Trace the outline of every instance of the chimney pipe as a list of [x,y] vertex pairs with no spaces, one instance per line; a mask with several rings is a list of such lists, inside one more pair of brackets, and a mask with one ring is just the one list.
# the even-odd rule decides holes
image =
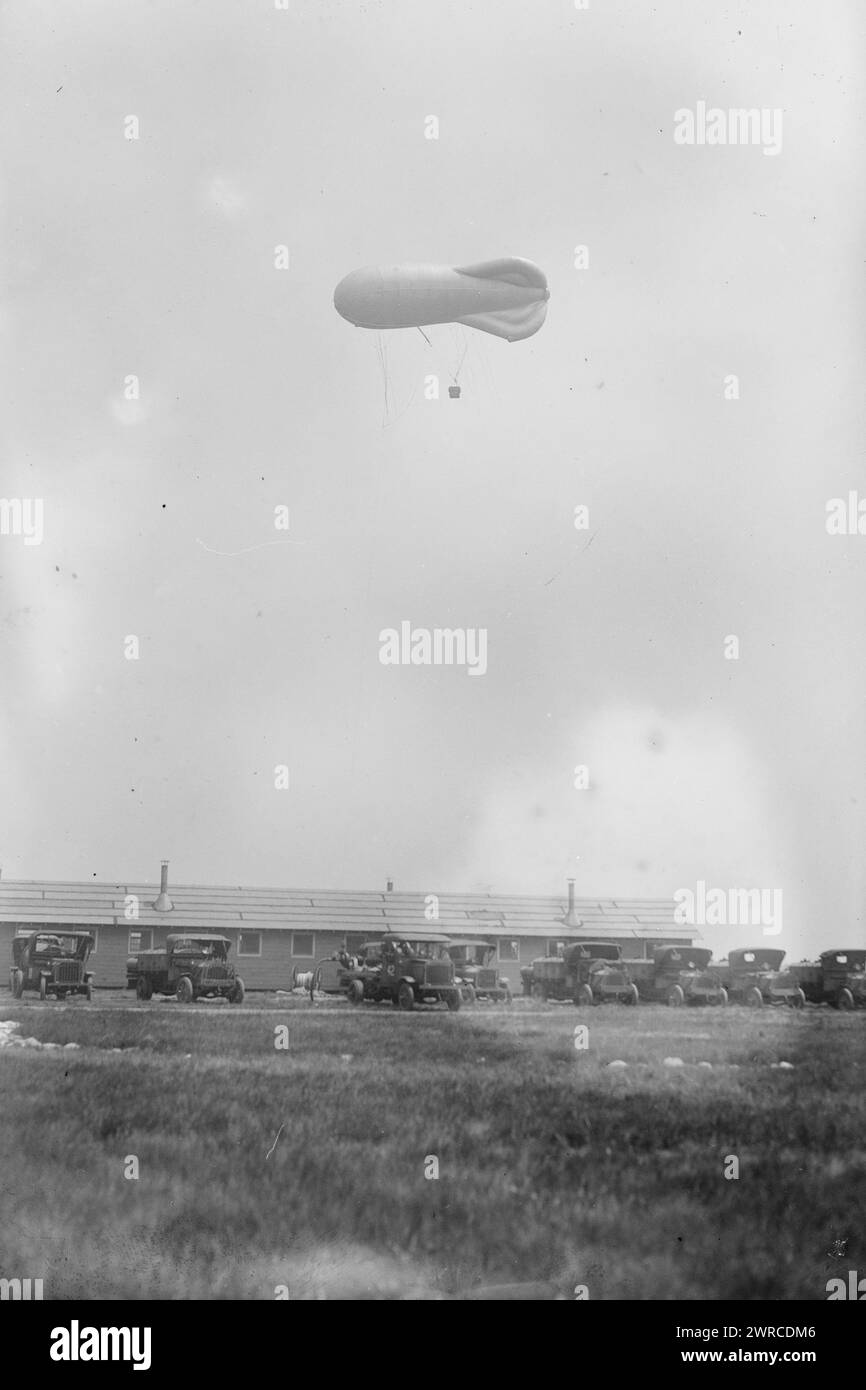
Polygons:
[[394,885],[393,880],[389,878],[386,884],[386,891],[389,893],[393,892]]
[[571,917],[574,913],[574,897],[575,879],[570,877],[567,881],[568,889],[568,915]]
[[172,910],[174,905],[167,891],[168,885],[168,861],[161,861],[161,870],[160,891],[156,900],[153,904],[154,909],[160,912],[168,912]]

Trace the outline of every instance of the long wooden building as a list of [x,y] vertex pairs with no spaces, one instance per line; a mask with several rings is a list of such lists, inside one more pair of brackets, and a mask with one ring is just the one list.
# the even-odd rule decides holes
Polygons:
[[11,939],[17,932],[43,928],[86,928],[97,941],[91,961],[98,987],[124,986],[126,957],[136,950],[161,946],[169,932],[217,931],[231,940],[232,955],[248,988],[255,990],[291,989],[294,967],[304,971],[342,946],[351,951],[389,931],[428,929],[457,937],[486,939],[495,944],[500,968],[516,992],[520,987],[520,967],[540,955],[555,954],[561,943],[579,940],[619,942],[628,957],[647,956],[656,944],[692,943],[701,936],[696,927],[675,925],[673,900],[575,898],[571,880],[565,897],[420,892],[360,891],[170,885],[165,862],[159,883],[105,883],[0,880],[0,955],[11,963]]

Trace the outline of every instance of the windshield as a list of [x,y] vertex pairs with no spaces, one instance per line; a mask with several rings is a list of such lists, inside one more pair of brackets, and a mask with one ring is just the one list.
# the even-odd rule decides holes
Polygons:
[[61,937],[54,935],[45,935],[36,937],[33,948],[33,954],[69,957],[76,957],[83,946],[83,939],[75,937]]
[[223,958],[225,954],[224,944],[220,942],[185,940],[176,943],[174,948],[175,954],[193,955],[205,958]]
[[451,960],[445,943],[425,941],[413,941],[411,942],[398,942],[397,947],[398,953],[406,956],[431,960]]

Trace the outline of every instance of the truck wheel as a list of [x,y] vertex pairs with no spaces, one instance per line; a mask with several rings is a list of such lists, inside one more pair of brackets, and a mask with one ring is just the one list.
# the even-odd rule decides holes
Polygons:
[[544,1001],[546,996],[543,986],[539,983],[534,983],[531,988],[531,997],[537,1000]]
[[504,1000],[503,1002],[507,1005],[511,1005],[513,1002],[513,997],[510,988],[506,987],[504,995]]
[[472,985],[465,985],[462,990],[464,1001],[470,1005],[474,1005],[477,1001],[476,991]]
[[364,996],[364,988],[363,983],[359,980],[354,980],[350,982],[346,992],[349,1002],[355,1005],[359,1005],[363,1002]]
[[24,976],[21,970],[16,969],[11,972],[10,979],[10,987],[13,997],[17,999],[21,999],[23,992],[24,980]]
[[229,1002],[233,1004],[239,1004],[243,1003],[245,996],[245,987],[243,981],[238,976],[229,994]]
[[722,987],[719,992],[718,1002],[721,1007],[727,1006],[728,1002],[728,994],[726,989]]
[[792,997],[790,1001],[792,1008],[797,1009],[803,1008],[805,1005],[805,997],[804,992],[799,988]]
[[839,993],[837,999],[837,1008],[844,1011],[848,1011],[854,1008],[854,1001],[852,992],[847,988],[842,988]]
[[399,984],[397,995],[397,1004],[400,1009],[404,1011],[410,1011],[414,1008],[415,1000],[413,988],[408,982],[404,981]]
[[45,976],[40,976],[39,993],[40,1000],[45,1000],[47,996],[47,981]]
[[626,1005],[636,1005],[639,1001],[639,994],[636,985],[632,983],[627,994],[623,998],[622,1002]]
[[747,991],[744,1002],[746,1006],[755,1008],[762,1007],[764,1001],[760,990],[756,987],[752,987]]
[[139,1000],[146,1001],[152,997],[153,990],[151,980],[144,976],[139,976],[136,983],[136,995]]
[[86,981],[85,992],[86,998],[88,1002],[92,1002],[93,994],[93,985],[92,981]]
[[[461,992],[459,988],[452,991],[447,995],[446,1000],[447,1006],[450,1011],[458,1011],[461,1007]],[[472,1002],[474,1002],[474,988],[473,991],[473,998]]]
[[684,1005],[684,992],[681,986],[677,984],[670,989],[667,998],[667,1004],[671,1007],[678,1007]]
[[591,1006],[594,1001],[591,987],[587,984],[582,984],[579,988],[573,999],[574,1004],[579,1007]]
[[194,1001],[194,987],[192,981],[189,977],[184,976],[179,979],[176,988],[176,997],[178,1002],[182,1004],[187,1004]]

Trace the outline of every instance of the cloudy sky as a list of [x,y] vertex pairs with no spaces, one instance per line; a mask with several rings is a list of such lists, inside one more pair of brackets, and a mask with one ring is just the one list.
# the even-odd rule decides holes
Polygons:
[[[863,936],[864,536],[827,535],[826,501],[866,487],[862,466],[864,123],[861,72],[866,18],[855,0],[737,4],[629,0],[457,2],[274,0],[7,0],[0,8],[3,298],[2,497],[44,500],[43,543],[0,535],[2,731],[0,857],[4,878],[151,879],[168,856],[174,881],[331,887],[493,890],[559,893],[573,874],[579,895],[661,895],[696,884],[784,890],[783,946],[798,954]],[[461,265],[506,255],[533,259],[550,278],[549,318],[536,337],[514,344],[454,326],[381,335],[352,328],[333,311],[333,286],[359,265],[415,261]],[[382,666],[378,633],[407,619],[416,627],[487,628],[489,670]],[[783,111],[782,149],[676,145],[674,112],[698,104]],[[442,398],[425,399],[427,375],[440,376]],[[274,529],[277,506],[290,507],[289,532]],[[574,529],[576,506],[589,507],[589,530]],[[274,268],[277,245],[289,247],[289,270]],[[589,768],[589,788],[574,788],[576,765]],[[739,660],[725,659],[727,636],[739,637]],[[461,362],[459,402],[445,389]]]

